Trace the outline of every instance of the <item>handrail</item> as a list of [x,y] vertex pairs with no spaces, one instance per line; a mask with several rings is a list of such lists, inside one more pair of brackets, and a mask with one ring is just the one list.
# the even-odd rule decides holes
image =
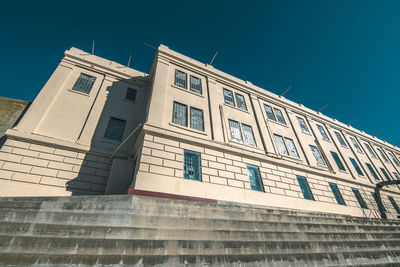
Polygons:
[[125,144],[135,133],[139,128],[143,126],[143,123],[140,123],[121,143],[115,150],[111,155],[109,159],[109,161],[110,163],[118,152]]

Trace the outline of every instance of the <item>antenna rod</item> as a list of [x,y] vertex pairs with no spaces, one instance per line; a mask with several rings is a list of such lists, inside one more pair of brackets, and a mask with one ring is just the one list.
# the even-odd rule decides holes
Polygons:
[[94,54],[95,42],[95,40],[93,40],[92,47],[92,54]]
[[396,146],[400,145],[400,142],[399,142],[395,144],[393,145]]
[[143,42],[143,45],[147,46],[153,49],[157,50],[157,48],[147,43]]
[[293,86],[289,86],[280,96],[284,96],[292,87]]
[[216,52],[211,61],[209,64],[210,66],[212,64],[214,60],[218,53],[219,52]]
[[323,110],[329,105],[327,103],[325,106],[321,108],[318,112],[319,113]]
[[359,120],[359,118],[356,118],[355,120],[348,124],[348,125],[352,125],[353,124]]
[[129,68],[131,60],[131,55],[129,55],[128,63],[127,65]]
[[374,136],[376,136],[381,133],[385,131],[383,130],[373,135]]

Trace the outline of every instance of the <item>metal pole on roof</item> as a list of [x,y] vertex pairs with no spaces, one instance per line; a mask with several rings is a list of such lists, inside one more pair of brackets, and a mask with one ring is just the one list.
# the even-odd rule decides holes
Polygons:
[[289,86],[280,96],[280,97],[285,95],[292,87],[293,86]]
[[131,66],[130,65],[131,59],[131,55],[129,55],[129,57],[127,67]]
[[213,57],[210,63],[208,64],[211,65],[212,64],[218,53],[219,52],[216,52]]
[[327,107],[328,107],[329,104],[327,104],[319,110],[318,113],[325,109]]
[[383,130],[373,135],[374,136],[376,136],[381,133],[385,131]]
[[359,118],[358,118],[354,120],[350,123],[347,125],[352,125],[353,124],[359,120]]
[[92,54],[94,54],[95,42],[95,40],[93,40],[92,45]]
[[143,42],[143,45],[147,46],[153,49],[157,50],[157,48],[145,42]]

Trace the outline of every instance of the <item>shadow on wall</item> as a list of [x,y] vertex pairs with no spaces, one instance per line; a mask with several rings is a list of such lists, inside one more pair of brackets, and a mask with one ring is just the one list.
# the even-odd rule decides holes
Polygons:
[[83,134],[91,119],[95,116],[99,117],[91,141],[90,151],[85,154],[78,153],[77,158],[73,162],[76,172],[64,173],[72,176],[64,177],[70,180],[66,183],[66,190],[75,195],[102,194],[125,194],[133,179],[135,168],[135,156],[133,150],[141,131],[139,130],[133,135],[129,139],[121,148],[112,160],[110,160],[111,155],[118,147],[124,139],[128,137],[137,126],[144,121],[146,112],[145,111],[148,97],[147,82],[146,78],[139,76],[126,80],[122,80],[115,82],[106,89],[108,93],[102,110],[100,115],[95,114],[93,107],[98,104],[101,98],[97,95],[87,116],[81,135]]

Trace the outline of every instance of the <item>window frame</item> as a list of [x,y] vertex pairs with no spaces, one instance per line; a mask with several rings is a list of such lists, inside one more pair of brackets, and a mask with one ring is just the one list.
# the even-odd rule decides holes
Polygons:
[[373,158],[376,158],[376,154],[375,153],[372,149],[372,148],[368,143],[364,142],[364,146],[365,146],[367,150]]
[[[122,142],[126,128],[126,120],[110,116],[110,117],[103,136],[103,140],[110,141],[108,142],[118,143],[118,144]],[[111,127],[110,125],[112,121],[118,122],[122,122],[123,123],[122,132],[119,133],[120,137],[120,139],[113,138],[112,135],[108,136],[109,132],[113,130],[109,127]]]
[[[172,119],[172,123],[178,125],[185,127],[188,127],[188,105],[180,103],[181,102],[173,101]],[[185,108],[185,124],[181,124],[181,123],[175,121],[175,104],[184,106]]]
[[[194,181],[197,181],[202,182],[202,174],[201,157],[201,153],[199,152],[188,150],[184,149],[183,154],[183,170],[182,168],[183,174],[182,173],[183,179]],[[197,157],[198,165],[198,170],[199,177],[196,179],[188,178],[190,177],[186,176],[186,156],[187,158],[189,154]]]
[[[310,134],[309,128],[306,123],[306,122],[302,117],[296,116],[296,118],[300,127],[302,133],[309,134]],[[300,121],[302,121],[304,123],[305,129],[306,130],[304,130]]]
[[[274,140],[276,145],[278,149],[279,154],[283,156],[288,156],[293,158],[300,159],[300,156],[297,149],[293,139],[283,136],[276,134],[274,134]],[[285,150],[287,153],[288,154],[284,154],[280,153],[280,151],[276,137],[277,138],[281,138],[283,142],[282,142],[284,146]],[[292,155],[291,151],[289,148],[288,144],[287,143],[289,139],[291,143],[292,142],[295,152],[296,150],[296,155]]]
[[[128,87],[127,88],[125,96],[125,100],[127,100],[135,103],[136,101],[137,96],[138,92],[138,90],[134,88]],[[129,95],[129,97],[131,96],[131,92],[134,92],[134,99],[128,98]]]
[[337,139],[338,139],[339,142],[342,147],[346,147],[347,149],[347,146],[343,137],[342,134],[337,131],[334,131],[335,134]]
[[381,181],[381,177],[379,177],[379,176],[375,171],[373,167],[370,163],[366,162],[365,163],[370,172],[376,181]]
[[388,162],[389,161],[387,157],[384,153],[382,149],[380,147],[376,147],[376,148],[380,154],[382,158],[383,158],[385,162]]
[[363,153],[361,146],[360,146],[355,138],[350,136],[349,138],[353,144],[354,147],[358,153]]
[[306,177],[298,175],[296,175],[297,180],[301,189],[301,191],[303,195],[304,199],[315,201],[315,199],[312,192]]
[[[174,81],[174,85],[180,88],[187,89],[188,80],[187,77],[188,76],[187,73],[177,69],[175,69]],[[185,83],[184,87],[179,84],[177,84],[177,73],[180,73],[185,74]]]
[[[194,93],[197,94],[201,95],[203,94],[202,83],[202,79],[192,75],[190,75],[190,83],[189,90]],[[201,92],[194,91],[198,89],[193,90],[192,83],[192,78],[197,79],[200,81],[200,87],[199,91]]]
[[[97,77],[81,72],[71,89],[71,91],[79,93],[86,95],[90,95],[92,89],[97,79]],[[84,86],[85,85],[84,91],[83,92],[79,86],[81,86],[81,82]],[[90,84],[89,88],[85,86],[88,84]],[[82,77],[85,76],[85,78]]]
[[349,157],[350,161],[352,164],[358,175],[363,177],[365,176],[360,166],[357,162],[356,159],[355,159],[351,157]]
[[387,173],[385,169],[381,167],[380,168],[380,169],[384,176],[387,180],[387,181],[391,181],[392,179],[392,177],[390,177],[389,173]]
[[396,166],[400,166],[400,164],[396,157],[395,156],[392,152],[388,151],[388,154],[389,156],[395,164]]
[[328,141],[330,141],[329,137],[325,130],[323,126],[319,124],[316,124],[317,128],[319,131],[321,135],[323,140]]
[[[254,132],[251,125],[246,124],[236,121],[237,120],[228,119],[228,125],[230,134],[230,138],[229,141],[233,141],[240,144],[249,146],[253,147],[257,147],[257,142],[255,137]],[[239,140],[235,138],[236,139],[233,138],[232,131],[231,122],[233,123],[237,123],[239,127],[238,126],[241,136],[241,141],[237,141]],[[254,145],[248,142],[248,138],[245,138],[245,133],[242,126],[249,127],[248,129],[251,129],[251,131],[246,133],[251,133],[251,136],[254,142]]]
[[[269,105],[265,103],[263,103],[265,114],[266,112],[267,120],[273,121],[279,124],[287,126],[286,120],[284,115],[281,109],[274,106]],[[270,118],[269,113],[267,112],[267,108],[268,106],[271,110],[271,114],[273,115],[273,118]],[[282,121],[279,119],[276,113],[277,110],[279,112],[282,119]]]
[[[261,175],[260,171],[258,167],[258,166],[247,164],[246,163],[246,167],[248,175],[250,186],[251,190],[264,193],[265,191]],[[252,182],[250,171],[251,169],[254,170],[257,175],[258,176],[254,178],[257,179]],[[257,184],[257,182],[260,184],[256,185],[255,186],[254,188],[253,185],[253,184]],[[260,188],[256,188],[259,186],[260,186]]]
[[[204,124],[204,111],[200,109],[196,108],[192,106],[190,106],[190,128],[195,130],[204,132],[205,129]],[[201,113],[201,129],[199,129],[192,126],[194,126],[193,121],[193,110],[198,111],[202,112]]]
[[346,203],[336,183],[332,183],[330,182],[328,183],[335,198],[338,204],[341,205],[346,206]]
[[[248,111],[247,106],[244,95],[240,94],[236,92],[234,93],[235,99],[236,107],[242,110],[247,111],[247,109]],[[242,103],[244,104],[244,108],[239,106],[238,101],[238,96],[242,97],[243,102]]]
[[387,196],[393,207],[398,215],[400,215],[400,209],[396,202],[392,196]]
[[[336,152],[332,151],[330,151],[331,153],[332,158],[333,158],[336,163],[336,166],[337,164],[339,170],[342,171],[346,171],[346,169],[343,164],[343,163],[340,158],[338,154]],[[335,156],[336,154],[336,158]]]
[[366,203],[361,194],[357,188],[351,188],[353,193],[357,200],[359,204],[362,209],[369,209]]
[[[317,163],[317,165],[323,166],[327,166],[327,165],[324,158],[323,157],[318,147],[313,145],[309,144],[310,149]],[[319,155],[322,160],[323,163],[319,163],[318,159],[315,154],[312,148],[315,148]]]

